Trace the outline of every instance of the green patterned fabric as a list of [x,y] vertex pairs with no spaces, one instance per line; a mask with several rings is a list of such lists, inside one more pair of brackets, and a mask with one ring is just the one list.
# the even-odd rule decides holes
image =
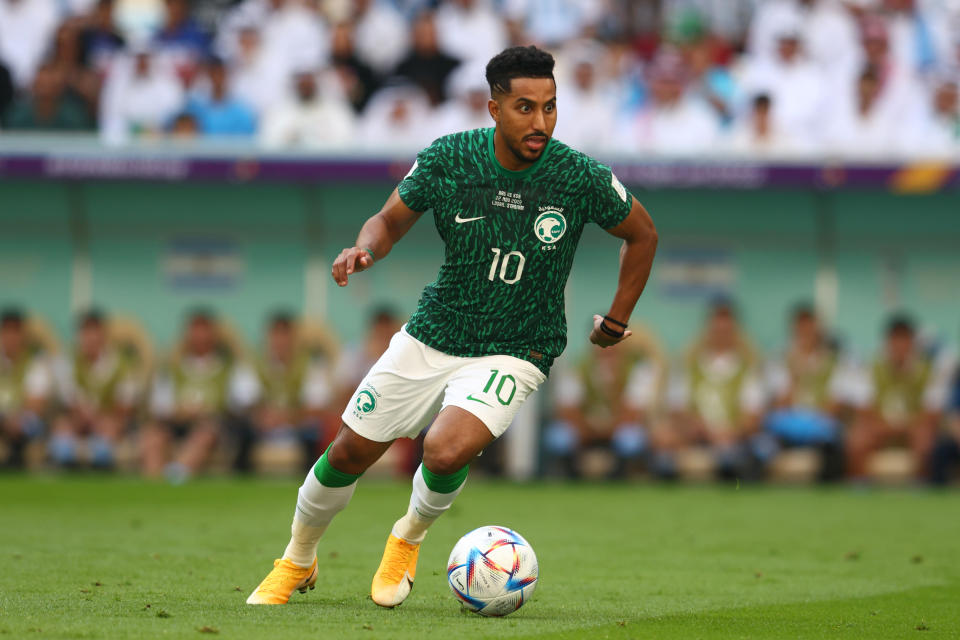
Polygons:
[[629,214],[633,199],[607,167],[552,138],[538,161],[524,171],[508,171],[495,159],[492,127],[443,136],[418,154],[416,164],[397,188],[402,201],[415,212],[432,210],[436,228],[445,246],[445,260],[435,281],[424,289],[417,309],[407,325],[407,332],[425,344],[451,355],[465,357],[504,354],[528,360],[545,373],[566,345],[564,289],[584,225],[593,222],[606,229],[618,225]]

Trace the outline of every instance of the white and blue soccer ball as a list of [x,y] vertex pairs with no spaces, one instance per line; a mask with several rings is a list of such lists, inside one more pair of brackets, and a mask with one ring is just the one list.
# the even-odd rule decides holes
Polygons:
[[522,536],[509,528],[498,526],[485,526],[469,532],[458,541],[451,553],[447,569],[448,583],[454,594],[466,609],[485,616],[505,616],[517,610],[532,597],[538,578],[538,562],[533,549]]

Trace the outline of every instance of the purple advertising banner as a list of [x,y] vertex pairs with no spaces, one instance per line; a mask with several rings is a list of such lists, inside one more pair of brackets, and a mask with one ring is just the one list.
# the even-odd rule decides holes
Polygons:
[[[404,177],[414,158],[353,158],[238,155],[230,156],[77,152],[63,153],[34,153],[0,152],[0,179],[199,181],[325,183],[354,182],[395,182]],[[960,172],[956,166],[936,162],[896,165],[805,163],[766,163],[754,161],[625,161],[621,159],[610,163],[621,182],[640,188],[718,188],[733,189],[782,188],[830,189],[846,187],[888,190],[905,193],[928,193],[960,186]]]

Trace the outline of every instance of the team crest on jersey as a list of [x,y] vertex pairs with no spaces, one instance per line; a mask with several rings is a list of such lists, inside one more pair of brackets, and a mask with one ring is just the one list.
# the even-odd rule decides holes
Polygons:
[[561,239],[567,230],[567,222],[560,209],[554,208],[544,208],[535,220],[534,230],[536,235],[540,241],[546,244],[551,244],[555,243]]
[[363,389],[358,393],[356,401],[356,410],[365,415],[372,412],[376,409],[376,398],[373,392],[367,389]]

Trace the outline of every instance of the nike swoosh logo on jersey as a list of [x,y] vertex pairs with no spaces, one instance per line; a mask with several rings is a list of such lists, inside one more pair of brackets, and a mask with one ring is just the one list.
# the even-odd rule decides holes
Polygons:
[[489,407],[489,406],[493,406],[491,405],[485,401],[474,397],[473,398],[472,394],[468,395],[467,400],[470,400],[478,402],[483,404]]
[[461,218],[461,212],[458,212],[455,217],[455,221],[458,223],[464,223],[482,219],[486,216],[482,216],[467,218]]

